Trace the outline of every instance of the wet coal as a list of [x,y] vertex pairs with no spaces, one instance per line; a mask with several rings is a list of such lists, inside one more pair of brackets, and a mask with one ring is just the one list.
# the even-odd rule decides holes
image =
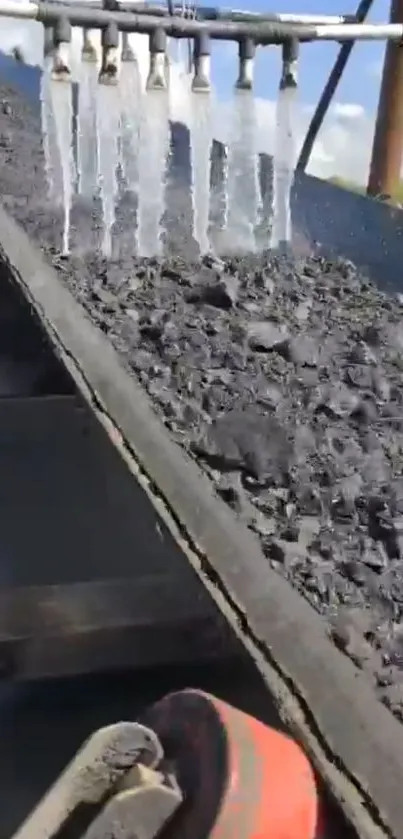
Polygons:
[[[269,565],[290,581],[322,616],[336,645],[367,673],[379,697],[403,722],[403,310],[401,297],[383,294],[349,262],[315,256],[301,259],[266,254],[197,262],[188,227],[176,236],[177,255],[141,261],[121,251],[118,260],[107,265],[82,236],[83,228],[91,229],[89,208],[75,207],[77,246],[68,260],[60,257],[60,218],[46,205],[38,122],[17,97],[9,95],[10,113],[0,113],[0,132],[7,131],[12,143],[0,148],[0,183],[6,206],[47,254],[65,282],[144,387],[166,428],[208,474],[218,494],[259,537]],[[170,227],[184,217],[185,188],[169,183]]]

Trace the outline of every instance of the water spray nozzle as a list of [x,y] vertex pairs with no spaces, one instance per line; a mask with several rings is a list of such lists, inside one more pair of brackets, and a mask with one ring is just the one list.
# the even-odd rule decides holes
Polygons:
[[121,59],[123,63],[135,62],[136,58],[135,54],[129,42],[128,32],[122,32],[122,46]]
[[53,28],[45,25],[44,30],[44,57],[46,58],[53,54],[55,44],[54,43],[54,39]]
[[210,92],[211,88],[210,70],[211,54],[210,38],[208,32],[202,32],[195,37],[194,42],[193,58],[194,62],[194,74],[191,87],[193,92]]
[[67,82],[71,80],[70,51],[70,47],[72,34],[71,24],[67,17],[59,17],[56,21],[53,30],[53,49],[54,47],[53,57],[52,80],[57,81]]
[[166,55],[167,39],[165,31],[161,28],[157,28],[150,33],[149,40],[150,62],[150,67],[146,85],[146,90],[165,90],[167,87],[167,68]]
[[100,84],[111,85],[116,85],[118,81],[118,61],[119,39],[119,31],[116,23],[109,23],[102,31],[101,39],[102,51],[101,67],[98,80]]
[[244,37],[239,42],[239,73],[236,85],[236,89],[243,90],[251,90],[253,86],[254,58],[255,57],[256,47],[255,43],[251,37]]
[[282,73],[280,83],[280,90],[297,87],[298,81],[298,71],[299,41],[295,38],[290,38],[283,43],[282,50]]
[[95,47],[91,40],[90,31],[92,31],[87,28],[83,28],[83,42],[81,56],[83,62],[90,63],[97,63],[97,55]]

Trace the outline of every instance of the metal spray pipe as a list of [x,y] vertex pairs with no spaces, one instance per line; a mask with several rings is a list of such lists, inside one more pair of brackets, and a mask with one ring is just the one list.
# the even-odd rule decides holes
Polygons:
[[83,42],[81,54],[82,61],[89,63],[97,63],[97,53],[94,45],[91,39],[91,30],[87,28],[83,28]]
[[[325,15],[277,13],[260,13],[254,12],[193,5],[181,2],[173,4],[173,14],[184,17],[196,18],[203,21],[220,20],[226,20],[261,23],[268,22],[274,22],[300,24],[315,24],[320,25],[327,24],[356,23],[356,17],[350,14],[342,15]],[[91,8],[107,8],[115,10],[133,11],[137,14],[148,14],[165,17],[172,14],[167,5],[159,5],[154,2],[137,2],[133,0],[112,0],[107,2],[100,0],[91,1]],[[61,0],[47,0],[52,3],[57,3]],[[76,0],[68,0],[69,5]]]
[[299,41],[295,38],[291,38],[284,42],[282,49],[282,72],[280,82],[280,90],[283,90],[297,87],[298,81],[298,68],[299,46]]
[[136,58],[134,52],[129,42],[129,33],[123,31],[122,36],[122,46],[121,59],[123,63],[135,62]]
[[282,43],[290,38],[296,38],[301,42],[320,40],[329,40],[341,42],[352,40],[403,40],[403,23],[379,24],[346,23],[330,24],[303,24],[280,22],[249,22],[229,20],[213,20],[208,22],[175,16],[160,17],[156,15],[103,9],[88,5],[55,3],[35,0],[0,0],[0,15],[21,19],[33,19],[52,27],[59,16],[66,16],[74,26],[104,29],[110,22],[115,23],[121,31],[149,34],[161,27],[169,37],[188,38],[207,30],[212,39],[229,40],[238,40],[245,36],[252,37],[256,44],[264,45]]
[[243,90],[251,90],[253,86],[254,60],[256,49],[253,39],[247,37],[241,39],[239,43],[239,72],[236,84],[236,89]]
[[119,39],[119,31],[116,23],[109,23],[107,27],[102,30],[101,42],[102,44],[102,52],[101,67],[99,75],[99,83],[109,85],[116,85],[118,81],[118,61]]
[[146,84],[146,90],[165,90],[167,87],[167,66],[166,57],[167,37],[165,32],[162,28],[158,28],[150,33],[149,40],[150,62],[149,72]]
[[53,28],[48,26],[44,27],[44,57],[47,58],[53,54],[54,46],[54,41]]
[[207,32],[203,32],[195,37],[193,54],[194,64],[194,74],[191,87],[193,92],[209,92],[211,89],[211,81],[210,76],[211,66],[211,54],[210,39]]
[[71,80],[70,49],[72,34],[72,29],[69,20],[65,17],[59,17],[55,23],[53,31],[53,41],[54,47],[53,58],[52,79],[56,81],[67,82]]

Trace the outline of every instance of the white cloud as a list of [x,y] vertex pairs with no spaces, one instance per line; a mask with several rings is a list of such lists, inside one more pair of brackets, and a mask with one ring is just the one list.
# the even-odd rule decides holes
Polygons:
[[[373,128],[373,118],[365,112],[360,104],[352,102],[336,103],[331,107],[314,148],[308,171],[320,177],[328,178],[335,175],[362,183],[366,181],[372,144]],[[9,51],[15,46],[21,47],[26,61],[32,64],[43,64],[43,28],[37,22],[2,19],[0,34],[0,50]],[[276,102],[258,98],[255,100],[256,118],[256,137],[257,151],[273,152],[276,118]],[[189,124],[191,116],[190,109],[189,80],[182,66],[173,61],[171,68],[171,112],[174,119],[182,120]],[[227,143],[231,125],[231,101],[216,103],[213,112],[214,137]],[[295,123],[296,149],[299,150],[309,124],[314,107],[313,103],[300,103],[296,108]],[[131,41],[139,56],[143,85],[148,71],[148,40],[146,36],[132,35]],[[82,37],[79,30],[73,30],[73,65],[79,60]],[[95,33],[99,50],[100,48],[99,33]]]
[[361,119],[365,115],[365,111],[362,105],[355,103],[335,103],[332,108],[332,112],[335,117],[344,120],[348,120],[353,121]]

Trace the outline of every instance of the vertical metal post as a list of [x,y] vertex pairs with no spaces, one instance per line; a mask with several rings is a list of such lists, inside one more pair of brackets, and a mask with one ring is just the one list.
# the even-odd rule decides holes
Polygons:
[[[367,189],[368,195],[392,195],[400,179],[403,156],[403,46],[397,43],[387,42],[378,110],[375,130],[370,171]],[[392,0],[390,18],[391,23],[403,23],[403,0]]]

